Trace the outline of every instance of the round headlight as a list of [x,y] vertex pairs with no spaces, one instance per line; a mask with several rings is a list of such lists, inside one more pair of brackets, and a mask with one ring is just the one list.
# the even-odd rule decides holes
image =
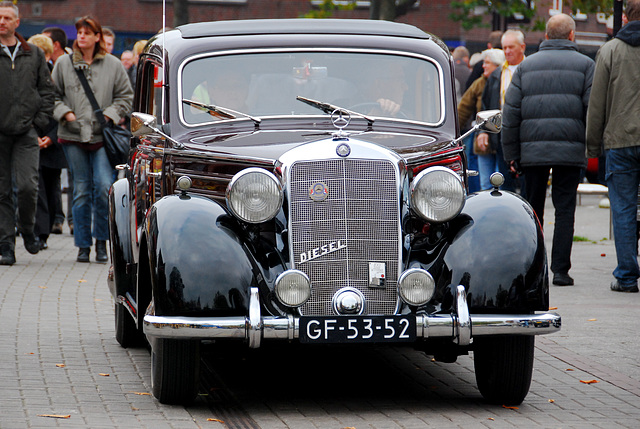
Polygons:
[[281,207],[283,199],[282,187],[276,176],[266,170],[258,168],[248,168],[236,174],[232,179],[228,186],[226,194],[227,206],[235,216],[248,223],[260,223],[271,219],[276,216]]
[[435,281],[429,272],[422,269],[414,268],[403,272],[398,281],[398,291],[401,298],[407,303],[411,305],[418,306],[426,304],[433,296],[435,289]]
[[459,175],[447,168],[438,166],[428,168],[420,173],[413,181],[411,185],[411,207],[419,216],[428,221],[433,222],[442,222],[450,220],[456,217],[460,212],[464,205],[466,193],[463,182]]
[[297,270],[289,270],[282,273],[276,278],[275,285],[275,292],[277,297],[282,304],[291,307],[297,307],[303,305],[309,298],[311,294],[311,284],[309,278],[304,272]]

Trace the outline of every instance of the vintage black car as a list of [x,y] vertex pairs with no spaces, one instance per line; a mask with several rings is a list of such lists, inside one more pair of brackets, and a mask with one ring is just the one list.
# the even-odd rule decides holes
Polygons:
[[[363,20],[315,20],[296,19],[196,23],[183,26],[152,38],[140,59],[132,122],[133,140],[125,178],[114,183],[110,196],[111,258],[109,285],[115,301],[116,339],[124,348],[149,342],[152,352],[152,393],[163,403],[185,403],[197,395],[201,342],[215,342],[218,351],[234,342],[255,349],[268,342],[285,348],[291,344],[409,344],[446,363],[472,350],[479,390],[489,402],[518,405],[527,395],[532,375],[535,335],[559,331],[561,318],[549,312],[548,271],[542,232],[531,206],[517,195],[499,190],[501,176],[494,177],[494,190],[467,195],[467,168],[457,118],[452,61],[447,47],[436,37],[406,24]],[[500,127],[500,111],[480,112],[477,127],[496,133]]]

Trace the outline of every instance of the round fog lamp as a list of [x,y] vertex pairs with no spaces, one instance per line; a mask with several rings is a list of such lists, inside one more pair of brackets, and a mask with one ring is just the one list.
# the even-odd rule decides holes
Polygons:
[[269,220],[276,216],[281,207],[283,199],[282,186],[276,177],[269,171],[259,168],[248,168],[236,174],[232,179],[228,186],[226,194],[228,208],[235,216],[244,221],[250,223],[261,223]]
[[414,268],[403,272],[398,281],[398,291],[401,298],[410,305],[419,306],[426,304],[433,296],[435,289],[435,281],[429,272],[422,269]]
[[278,299],[282,304],[291,307],[298,307],[304,304],[309,298],[311,294],[311,286],[309,278],[304,272],[297,270],[289,270],[282,273],[276,278],[275,285],[275,292]]

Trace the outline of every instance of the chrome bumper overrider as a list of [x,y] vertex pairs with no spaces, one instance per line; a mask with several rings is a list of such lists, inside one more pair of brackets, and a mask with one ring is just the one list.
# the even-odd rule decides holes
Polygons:
[[[259,348],[262,339],[291,340],[299,338],[299,318],[291,315],[287,317],[261,316],[258,292],[258,288],[252,288],[248,317],[227,317],[213,318],[199,317],[155,316],[151,306],[144,318],[144,331],[147,336],[160,338],[209,340],[222,339],[231,339],[248,340],[250,348]],[[461,346],[469,345],[473,337],[495,335],[537,335],[553,333],[561,329],[561,316],[555,313],[533,314],[469,314],[464,286],[457,286],[456,314],[431,316],[423,314],[416,315],[417,338],[429,338],[448,337]]]

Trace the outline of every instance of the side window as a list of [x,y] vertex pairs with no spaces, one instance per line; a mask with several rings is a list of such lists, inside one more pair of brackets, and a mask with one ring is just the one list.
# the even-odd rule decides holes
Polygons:
[[159,117],[161,110],[161,96],[160,92],[162,88],[162,68],[150,61],[141,62],[143,68],[141,73],[138,77],[139,81],[137,88],[138,92],[138,99],[136,105],[136,109],[143,113],[155,115],[159,123],[163,122]]

